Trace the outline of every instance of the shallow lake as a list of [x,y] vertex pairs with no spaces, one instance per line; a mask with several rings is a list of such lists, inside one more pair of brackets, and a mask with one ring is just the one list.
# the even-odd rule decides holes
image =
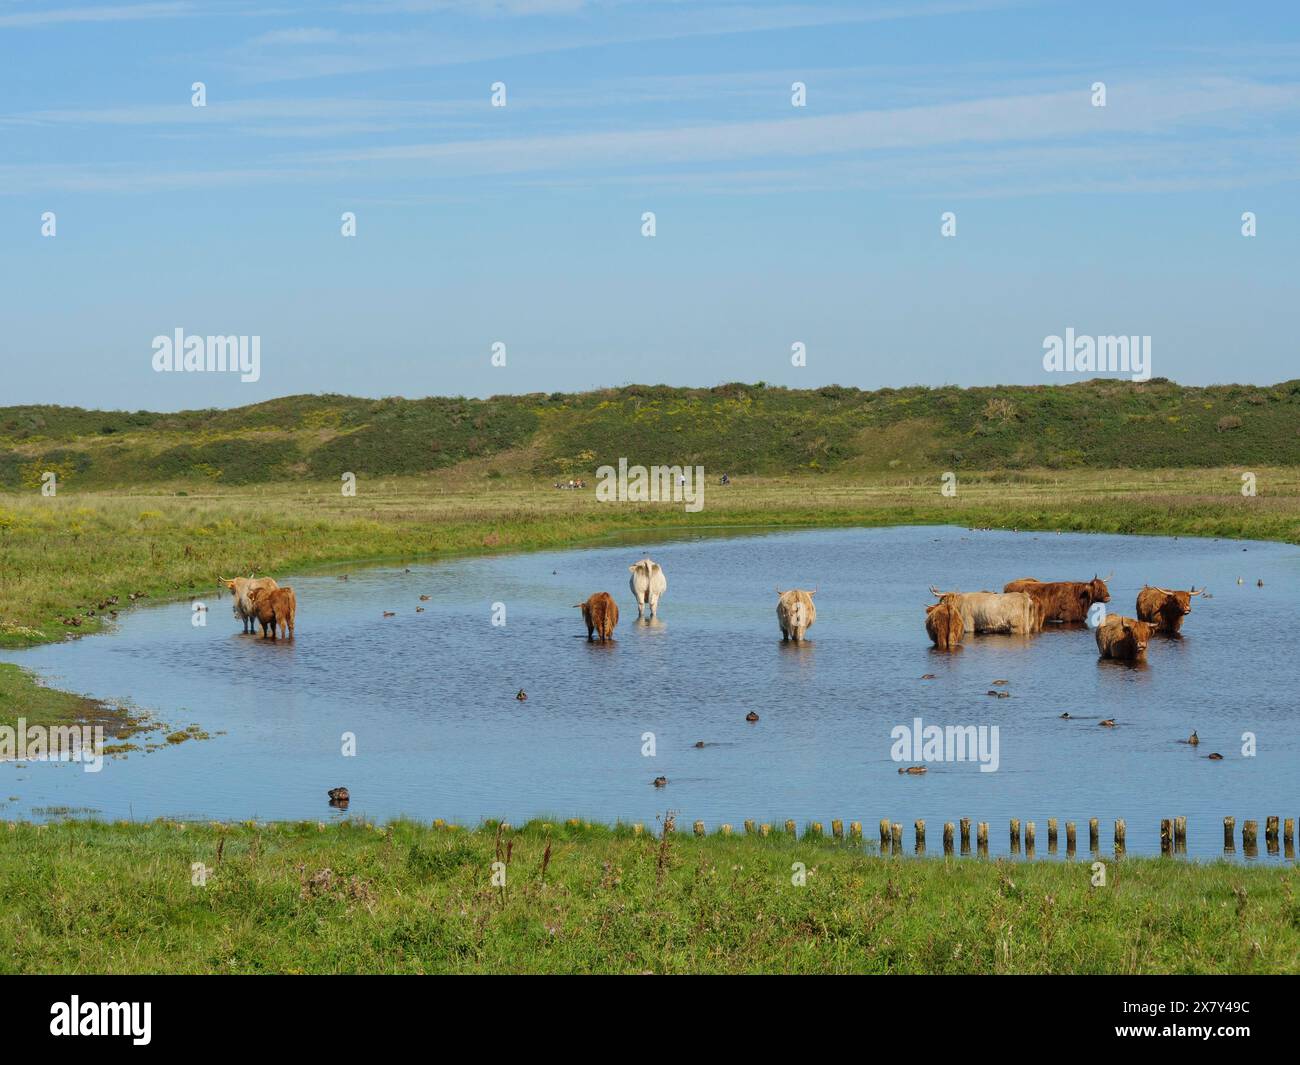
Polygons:
[[[562,551],[465,559],[292,578],[299,604],[297,640],[277,644],[241,634],[226,597],[210,595],[207,626],[194,627],[188,601],[124,612],[114,632],[5,655],[61,687],[152,709],[171,724],[200,723],[213,738],[109,760],[97,775],[68,764],[0,762],[0,818],[41,818],[58,807],[106,818],[332,819],[326,789],[345,784],[353,796],[347,816],[525,820],[538,815],[646,822],[672,809],[682,831],[699,818],[713,831],[720,823],[861,820],[871,840],[882,816],[902,823],[909,852],[914,819],[927,820],[930,854],[940,850],[943,821],[988,821],[992,854],[1008,851],[1008,818],[1037,821],[1039,858],[1047,855],[1047,819],[1078,823],[1081,855],[1087,852],[1087,820],[1101,818],[1103,851],[1108,851],[1113,818],[1127,819],[1129,853],[1157,853],[1160,818],[1187,815],[1191,856],[1219,856],[1224,815],[1260,821],[1259,859],[1265,861],[1264,818],[1294,816],[1300,740],[1300,658],[1292,640],[1300,550],[1290,545],[1214,540],[975,531],[949,527],[896,527],[668,539]],[[1145,667],[1099,661],[1091,631],[1056,627],[1033,637],[973,636],[951,654],[933,651],[922,625],[928,587],[995,590],[1018,576],[1081,580],[1113,571],[1111,611],[1130,614],[1140,585],[1209,586],[1212,598],[1196,599],[1182,639],[1153,638]],[[899,775],[891,731],[918,718],[926,725],[998,726],[998,770],[984,773],[974,761],[933,763],[924,776]],[[818,620],[802,646],[782,645],[774,612],[777,586],[817,588]],[[663,566],[669,583],[657,624],[638,624],[626,578],[644,548]],[[575,603],[598,589],[612,592],[623,614],[613,645],[588,645]],[[356,756],[341,755],[343,733],[355,734]],[[1243,733],[1254,733],[1258,753],[1243,756]],[[496,603],[505,605],[505,626],[492,625]],[[654,734],[655,755],[643,756],[646,732]],[[995,679],[1010,698],[989,697]],[[1180,744],[1195,728],[1201,745]]]

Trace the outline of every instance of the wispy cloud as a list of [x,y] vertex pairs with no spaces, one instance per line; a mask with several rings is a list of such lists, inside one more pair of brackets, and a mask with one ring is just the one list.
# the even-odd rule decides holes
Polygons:
[[[1150,191],[1287,181],[1300,177],[1299,158],[1286,120],[1300,116],[1300,85],[1214,79],[1197,83],[1157,82],[1113,87],[1110,107],[1093,108],[1085,85],[1074,89],[826,115],[630,128],[569,130],[543,135],[485,135],[484,102],[431,103],[334,99],[232,102],[219,121],[263,135],[301,138],[332,133],[345,138],[407,123],[416,114],[471,134],[434,141],[278,152],[213,172],[170,165],[163,170],[120,164],[101,170],[47,164],[7,170],[4,185],[12,191],[33,186],[130,191],[293,180],[319,184],[365,173],[367,181],[448,185],[476,177],[558,188],[633,185],[709,192],[893,188],[921,195],[1013,195],[1051,191]],[[196,129],[191,108],[129,109],[111,111],[31,113],[24,121],[133,123],[182,122],[181,129]]]
[[35,28],[51,26],[64,26],[77,23],[97,23],[131,21],[171,18],[197,14],[195,5],[182,0],[167,2],[63,8],[44,7],[18,12],[0,14],[0,28]]
[[[831,26],[946,17],[1008,7],[1015,0],[939,0],[901,5],[824,4],[684,3],[653,2],[599,4],[615,18],[527,20],[517,25],[502,22],[494,35],[484,36],[480,26],[454,23],[430,31],[424,23],[391,30],[350,31],[333,37],[316,51],[305,50],[299,40],[267,40],[268,34],[253,38],[224,59],[230,70],[242,79],[254,83],[368,74],[382,71],[438,67],[696,37],[729,36]],[[576,4],[428,4],[429,11],[562,15],[587,6]],[[376,10],[368,5],[354,9],[372,16]],[[422,5],[403,5],[396,9],[408,13]]]

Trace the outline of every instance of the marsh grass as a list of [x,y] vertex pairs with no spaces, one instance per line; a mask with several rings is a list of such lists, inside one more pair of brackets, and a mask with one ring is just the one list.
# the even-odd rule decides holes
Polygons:
[[[1300,972],[1300,875],[1297,870],[1131,858],[1109,864],[1107,888],[1092,888],[1089,862],[1016,863],[965,859],[890,859],[833,839],[675,834],[669,848],[654,834],[550,821],[507,830],[492,821],[474,830],[429,827],[411,822],[253,825],[71,822],[0,830],[0,972],[320,973],[529,972],[1220,973]],[[491,865],[506,861],[506,888],[493,887]],[[806,886],[791,884],[791,864],[807,865]],[[208,868],[204,887],[191,883],[196,861]]]

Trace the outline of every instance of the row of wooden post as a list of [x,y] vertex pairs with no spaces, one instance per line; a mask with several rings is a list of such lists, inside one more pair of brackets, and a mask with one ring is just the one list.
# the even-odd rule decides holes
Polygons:
[[[1185,853],[1187,837],[1187,817],[1180,816],[1160,821],[1161,854]],[[885,818],[879,821],[880,853],[901,854],[903,846],[903,825]],[[1247,857],[1257,854],[1257,821],[1247,820],[1242,825],[1242,845]],[[1270,815],[1266,820],[1266,847],[1271,855],[1279,851],[1279,817]],[[1287,858],[1294,858],[1295,818],[1286,818],[1280,827]],[[1012,854],[1021,853],[1022,821],[1012,817],[1009,824],[1010,849]],[[1028,821],[1023,824],[1024,852],[1032,858],[1036,848],[1036,822]],[[1124,819],[1115,819],[1113,840],[1116,855],[1126,851],[1126,823]],[[965,856],[971,852],[971,818],[961,818],[960,823],[960,853]],[[919,819],[914,822],[914,853],[924,853],[926,848],[926,821]],[[1058,850],[1058,818],[1047,818],[1047,852],[1054,855]],[[1224,852],[1234,853],[1235,817],[1224,817]],[[957,825],[946,821],[943,827],[943,853],[953,854]],[[988,822],[976,824],[976,849],[981,856],[988,853]],[[1076,823],[1071,821],[1065,823],[1066,851],[1069,856],[1076,854]],[[1092,817],[1088,823],[1090,852],[1097,853],[1099,849],[1099,820]],[[771,824],[745,820],[744,829],[747,834],[770,835],[773,829]],[[863,839],[862,822],[854,821],[848,825],[848,839]],[[813,821],[808,824],[805,835],[815,837],[824,836],[823,823]],[[845,839],[844,821],[836,819],[831,822],[832,837]],[[795,820],[786,820],[783,828],[788,835],[798,835]],[[693,827],[695,836],[706,835],[705,822],[696,820]],[[721,835],[731,835],[733,830],[729,823],[720,826]]]
[[[1243,851],[1247,857],[1254,857],[1258,852],[1257,840],[1258,824],[1256,820],[1244,820],[1241,834]],[[1274,815],[1266,817],[1265,826],[1266,851],[1272,856],[1279,853],[1279,817]],[[1295,818],[1286,818],[1281,824],[1281,842],[1285,849],[1285,856],[1289,859],[1295,858]],[[1235,818],[1230,816],[1223,819],[1224,837],[1224,854],[1235,853]]]

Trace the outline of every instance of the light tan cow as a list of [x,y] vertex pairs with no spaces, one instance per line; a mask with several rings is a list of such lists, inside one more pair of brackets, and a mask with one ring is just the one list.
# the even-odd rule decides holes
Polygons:
[[255,589],[275,590],[279,587],[273,578],[255,578],[251,573],[249,578],[237,578],[233,579],[219,578],[219,582],[225,585],[233,598],[232,611],[235,618],[243,622],[243,632],[248,633],[256,631],[255,619],[256,613],[248,593]]
[[638,619],[648,607],[650,618],[656,617],[659,600],[666,590],[667,584],[662,568],[656,563],[646,558],[628,567],[631,573],[630,587],[638,606]]
[[776,611],[784,642],[792,639],[797,643],[802,641],[807,630],[816,621],[816,609],[813,600],[817,590],[809,591],[794,589],[783,592],[777,588],[778,600]]
[[986,591],[967,593],[953,592],[945,593],[932,586],[929,591],[942,601],[946,599],[958,608],[965,632],[1022,635],[1041,630],[1043,614],[1030,595],[1024,592],[997,593]]

